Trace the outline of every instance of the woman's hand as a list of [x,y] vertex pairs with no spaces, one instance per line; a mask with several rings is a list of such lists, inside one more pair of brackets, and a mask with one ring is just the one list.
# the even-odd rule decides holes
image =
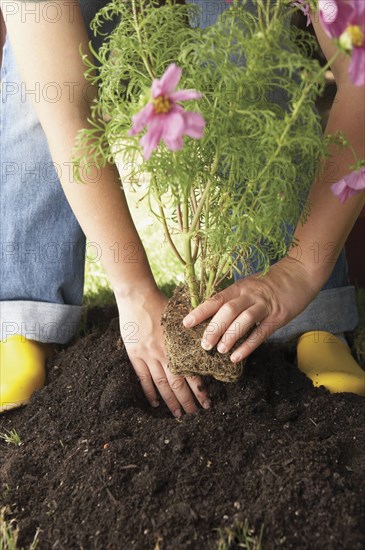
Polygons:
[[161,318],[164,312],[167,302],[167,297],[157,289],[150,290],[134,288],[129,295],[118,300],[121,333],[129,358],[140,381],[145,395],[151,406],[155,407],[159,405],[157,390],[174,416],[179,418],[182,414],[182,409],[187,413],[197,412],[197,406],[194,400],[193,393],[204,408],[210,408],[210,402],[202,381],[200,377],[184,377],[172,374],[168,368]]
[[211,317],[212,318],[204,333],[202,341],[202,347],[207,350],[211,349],[216,345],[219,352],[227,354],[237,340],[246,334],[251,328],[256,326],[246,341],[236,349],[229,359],[235,363],[244,359],[263,342],[276,330],[285,325],[305,309],[319,291],[322,282],[313,283],[313,279],[306,271],[301,263],[290,257],[286,257],[271,267],[267,275],[263,278],[253,275],[239,281],[205,301],[192,311],[183,321],[185,326],[192,327]]

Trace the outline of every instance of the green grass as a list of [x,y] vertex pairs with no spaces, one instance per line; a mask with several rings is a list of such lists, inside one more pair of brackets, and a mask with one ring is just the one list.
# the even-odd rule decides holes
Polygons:
[[18,446],[20,446],[22,442],[20,436],[15,429],[2,433],[0,433],[0,439],[4,440],[7,444],[12,444]]
[[7,521],[5,518],[5,510],[3,509],[0,514],[0,550],[17,550],[18,529],[14,520]]
[[217,550],[237,550],[241,549],[250,550],[263,550],[262,544],[263,526],[261,529],[259,535],[255,534],[254,530],[249,527],[247,521],[243,522],[237,522],[231,527],[229,527],[218,529],[218,537]]
[[102,306],[110,305],[115,303],[114,294],[111,288],[104,270],[100,262],[90,263],[86,258],[85,267],[84,303],[86,307]]
[[[20,548],[18,545],[19,528],[15,519],[6,520],[7,511],[6,507],[0,510],[0,550],[25,550],[24,548]],[[38,528],[31,544],[27,550],[37,550],[38,544],[40,531]]]

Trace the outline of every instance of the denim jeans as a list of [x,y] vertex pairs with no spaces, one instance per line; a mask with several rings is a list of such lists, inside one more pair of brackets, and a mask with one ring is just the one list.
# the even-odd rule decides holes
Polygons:
[[[31,92],[26,90],[18,73],[8,37],[4,49],[1,76],[2,89],[0,106],[1,124],[1,182],[0,192],[1,228],[0,235],[1,253],[0,276],[0,341],[14,334],[21,334],[28,338],[43,342],[65,343],[71,339],[77,328],[81,316],[82,306],[85,253],[85,237],[65,198],[58,176],[61,167],[55,166],[50,155],[46,137],[34,111],[29,97]],[[284,327],[274,332],[272,340],[286,340],[310,330],[323,330],[338,332],[353,330],[358,322],[353,287],[348,285],[346,260],[343,250],[327,284],[306,310]],[[224,0],[190,0],[203,8],[202,17],[198,24],[203,27],[213,24],[221,11],[229,7]],[[87,27],[94,14],[103,5],[103,0],[80,2]],[[96,39],[88,32],[96,48],[100,45],[100,38]],[[106,31],[111,31],[114,23],[107,23]],[[282,97],[277,97],[277,102],[283,102]]]
[[[59,180],[60,171],[65,169],[72,178],[71,166],[56,166],[52,161],[46,137],[36,115],[31,102],[31,95],[37,102],[37,94],[52,98],[55,90],[51,86],[47,89],[27,90],[19,75],[8,35],[3,50],[3,60],[1,71],[0,122],[1,141],[0,146],[1,171],[0,190],[0,240],[1,252],[0,275],[0,341],[14,334],[21,334],[30,339],[45,342],[66,343],[71,339],[78,327],[82,311],[85,253],[85,237],[66,199]],[[88,25],[96,12],[105,4],[104,0],[80,0],[80,6],[93,46],[97,51],[104,37],[94,37]],[[101,29],[105,32],[112,32],[115,22],[106,22]]]

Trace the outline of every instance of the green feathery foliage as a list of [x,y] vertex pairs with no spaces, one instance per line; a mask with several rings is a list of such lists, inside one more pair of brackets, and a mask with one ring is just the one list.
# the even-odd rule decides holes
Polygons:
[[[73,156],[76,180],[82,181],[82,165],[93,163],[100,167],[115,160],[119,152],[132,161],[141,162],[140,170],[151,174],[149,193],[157,199],[160,208],[156,215],[163,222],[168,239],[184,267],[193,305],[210,296],[225,276],[235,271],[268,270],[270,263],[285,255],[293,244],[292,229],[301,218],[303,222],[309,212],[306,197],[320,161],[327,154],[319,117],[315,107],[315,98],[324,88],[324,70],[308,55],[316,46],[315,38],[288,24],[294,8],[285,0],[252,0],[258,10],[256,15],[245,9],[246,0],[237,2],[220,16],[217,23],[205,29],[189,27],[188,21],[200,15],[195,5],[179,5],[170,0],[161,8],[156,0],[113,0],[98,12],[91,25],[95,33],[99,32],[103,20],[120,16],[120,23],[95,56],[100,63],[99,72],[88,55],[83,55],[87,79],[99,87],[99,98],[92,104],[91,127],[79,132]],[[183,149],[172,153],[162,142],[147,161],[140,159],[139,137],[128,137],[132,117],[148,103],[153,78],[159,78],[173,61],[183,70],[179,88],[198,90],[204,94],[202,99],[183,103],[186,108],[201,113],[207,122],[203,139],[197,140],[185,136]],[[283,94],[285,109],[273,101],[273,93]],[[175,213],[168,218],[166,206]]]

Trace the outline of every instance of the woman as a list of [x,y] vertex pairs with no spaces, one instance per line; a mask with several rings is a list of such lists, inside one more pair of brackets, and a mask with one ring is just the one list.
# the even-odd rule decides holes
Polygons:
[[[32,392],[44,383],[46,358],[50,350],[49,343],[66,343],[75,332],[81,313],[84,255],[84,234],[97,245],[118,304],[121,332],[130,359],[151,406],[158,406],[158,391],[175,417],[198,410],[193,395],[202,406],[209,409],[210,401],[198,377],[184,378],[172,375],[168,370],[160,318],[167,301],[155,283],[142,244],[131,219],[115,165],[106,165],[95,184],[79,185],[73,182],[69,156],[78,130],[87,126],[91,101],[98,92],[83,79],[84,67],[79,54],[80,42],[84,52],[88,50],[88,25],[93,15],[102,5],[97,3],[78,4],[70,0],[46,2],[9,2],[2,0],[2,8],[8,31],[2,70],[1,137],[2,174],[1,193],[2,245],[0,313],[1,317],[1,370],[0,411],[27,403]],[[345,261],[341,255],[327,289],[320,291],[330,277],[333,265],[313,257],[313,242],[323,251],[327,243],[334,243],[336,259],[364,203],[363,194],[355,196],[342,205],[333,196],[328,182],[313,182],[310,197],[313,206],[308,224],[296,230],[302,253],[300,258],[288,256],[274,265],[263,280],[253,276],[238,281],[194,310],[184,321],[186,326],[193,326],[214,315],[201,344],[206,350],[217,344],[220,352],[227,352],[250,325],[261,324],[231,358],[234,362],[243,359],[269,337],[281,339],[315,330],[320,341],[310,348],[310,357],[298,365],[305,371],[329,369],[320,362],[329,350],[336,350],[330,366],[335,373],[335,386],[325,383],[333,391],[363,391],[362,371],[352,358],[345,344],[336,338],[327,343],[328,334],[354,329],[357,319],[352,288],[347,286]],[[347,77],[347,60],[340,56],[332,67],[339,90],[330,115],[327,131],[343,130],[361,157],[364,144],[364,89],[353,86]],[[224,0],[195,0],[203,9],[200,25],[213,24],[219,13],[228,7]],[[115,262],[114,252],[116,243],[120,248],[134,246],[138,259],[137,263]],[[352,157],[347,151],[335,152],[339,179],[347,173]],[[317,37],[327,57],[332,56],[333,46],[315,20]],[[137,338],[129,339],[131,322],[137,328]],[[241,328],[233,334],[228,329],[234,322]],[[336,370],[344,371],[339,385]],[[300,337],[312,341],[311,334]]]

